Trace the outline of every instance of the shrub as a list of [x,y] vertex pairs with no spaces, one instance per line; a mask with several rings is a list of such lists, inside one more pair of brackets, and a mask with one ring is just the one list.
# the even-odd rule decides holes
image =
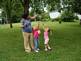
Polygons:
[[61,15],[61,20],[65,22],[74,22],[75,16],[73,12],[71,11],[64,11]]

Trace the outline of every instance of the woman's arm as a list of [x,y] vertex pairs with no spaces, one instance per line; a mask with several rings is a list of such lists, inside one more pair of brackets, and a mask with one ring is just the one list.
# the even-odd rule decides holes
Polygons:
[[35,19],[37,17],[35,16],[29,16],[30,19]]
[[21,22],[21,26],[19,27],[23,28],[27,26],[27,25],[22,18]]
[[20,27],[23,28],[24,27],[23,24],[23,19],[21,19],[20,23]]

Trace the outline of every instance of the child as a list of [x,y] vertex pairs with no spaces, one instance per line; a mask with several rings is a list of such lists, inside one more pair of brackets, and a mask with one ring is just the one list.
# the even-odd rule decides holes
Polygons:
[[48,43],[49,41],[49,36],[48,36],[50,29],[46,26],[44,30],[44,38],[45,42],[44,40],[45,47],[45,51],[51,50],[51,48]]
[[34,48],[35,52],[39,52],[39,37],[40,31],[38,26],[34,26],[33,29],[34,42]]

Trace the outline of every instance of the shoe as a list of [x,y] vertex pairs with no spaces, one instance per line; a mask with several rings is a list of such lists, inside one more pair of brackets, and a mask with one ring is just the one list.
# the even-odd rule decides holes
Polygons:
[[40,52],[37,50],[35,50],[35,52]]
[[30,53],[32,51],[30,50],[25,50],[25,52]]
[[41,49],[38,48],[37,50],[39,51]]
[[47,47],[45,50],[46,51],[48,51]]
[[51,49],[47,49],[51,51],[53,49],[49,48]]
[[49,46],[48,49],[48,50],[52,50]]

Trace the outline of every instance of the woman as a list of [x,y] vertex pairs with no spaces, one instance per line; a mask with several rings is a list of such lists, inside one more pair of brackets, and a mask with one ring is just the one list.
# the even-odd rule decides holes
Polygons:
[[32,38],[33,34],[32,36],[32,30],[31,21],[29,20],[34,19],[35,19],[35,16],[31,17],[26,14],[25,13],[22,17],[21,24],[23,34],[24,42],[24,46],[25,52],[31,52],[31,47],[33,49],[34,48],[33,45],[33,36]]

